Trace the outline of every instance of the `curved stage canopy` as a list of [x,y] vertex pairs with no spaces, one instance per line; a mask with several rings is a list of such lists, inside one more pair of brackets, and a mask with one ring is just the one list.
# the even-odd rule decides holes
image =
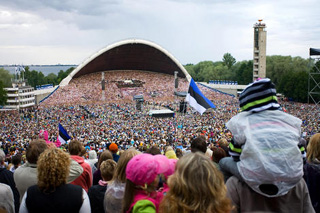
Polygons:
[[96,72],[120,70],[139,70],[163,73],[174,75],[174,71],[178,71],[178,76],[184,78],[190,81],[191,77],[185,69],[174,56],[169,53],[168,51],[156,44],[149,41],[136,39],[132,39],[128,40],[124,40],[113,44],[106,47],[94,54],[82,63],[65,78],[61,81],[60,86],[64,86],[68,84],[72,78],[76,78],[80,76]]

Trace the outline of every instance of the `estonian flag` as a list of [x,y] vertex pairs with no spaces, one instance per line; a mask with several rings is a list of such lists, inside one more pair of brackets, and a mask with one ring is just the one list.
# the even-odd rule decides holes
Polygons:
[[70,139],[72,138],[68,135],[68,134],[67,132],[59,122],[59,133],[58,140],[62,143],[60,144],[64,144]]
[[214,104],[201,93],[201,92],[192,78],[191,78],[189,87],[187,95],[185,101],[189,103],[189,105],[199,112],[201,115],[209,108],[216,108]]

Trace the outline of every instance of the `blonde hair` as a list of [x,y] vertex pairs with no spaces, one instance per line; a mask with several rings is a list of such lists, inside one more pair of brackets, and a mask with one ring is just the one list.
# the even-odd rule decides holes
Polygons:
[[134,157],[134,156],[139,154],[140,152],[134,149],[129,149],[125,151],[124,152],[120,157],[118,162],[116,170],[114,176],[113,181],[118,181],[122,183],[125,183],[126,181],[126,167],[130,159]]
[[313,135],[310,139],[309,143],[307,147],[307,158],[308,162],[312,162],[316,159],[320,160],[320,133],[316,133],[318,134]]
[[168,180],[168,185],[170,189],[160,204],[160,212],[201,212],[218,212],[216,213],[225,212],[230,212],[232,209],[231,201],[226,197],[226,188],[222,174],[216,167],[211,160],[201,153],[195,152],[197,153],[191,153],[182,157],[177,163],[175,172]]
[[225,138],[221,138],[217,143],[220,147],[223,146],[228,146],[229,144],[227,139]]
[[46,192],[51,192],[55,191],[56,187],[61,185],[66,184],[69,173],[70,162],[70,158],[69,154],[57,148],[50,149],[46,149],[39,157],[37,165],[38,177],[38,185],[41,191]]
[[100,166],[101,175],[105,181],[110,181],[113,177],[115,170],[117,166],[117,163],[113,160],[109,159],[104,161],[103,161]]

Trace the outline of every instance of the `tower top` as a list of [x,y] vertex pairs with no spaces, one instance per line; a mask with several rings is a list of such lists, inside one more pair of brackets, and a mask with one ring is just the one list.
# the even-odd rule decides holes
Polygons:
[[259,19],[258,22],[260,23],[255,23],[253,27],[255,28],[259,27],[257,28],[265,28],[266,27],[265,23],[262,23],[263,19]]

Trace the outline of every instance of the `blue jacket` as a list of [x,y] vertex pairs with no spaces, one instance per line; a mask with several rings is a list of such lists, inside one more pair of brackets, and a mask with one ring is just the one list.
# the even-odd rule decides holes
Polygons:
[[114,153],[112,153],[113,159],[115,162],[118,162],[119,158],[120,158],[120,156]]

